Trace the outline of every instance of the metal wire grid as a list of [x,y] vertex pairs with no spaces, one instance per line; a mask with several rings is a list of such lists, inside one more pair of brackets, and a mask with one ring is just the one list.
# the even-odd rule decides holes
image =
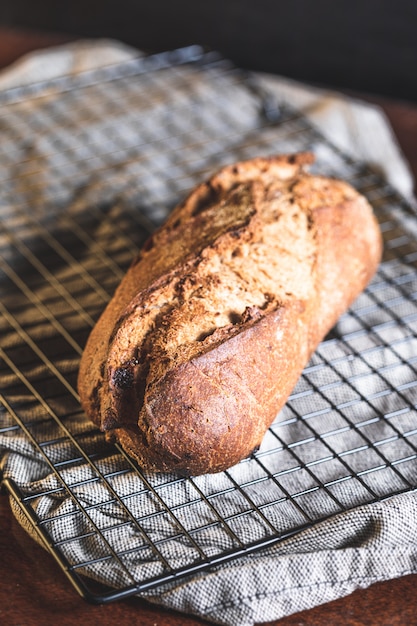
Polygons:
[[[20,442],[31,463],[15,472],[9,467],[4,481],[21,510],[77,590],[90,601],[105,602],[140,592],[269,546],[337,513],[415,489],[417,463],[415,409],[417,391],[416,362],[416,245],[414,217],[402,199],[369,169],[356,164],[329,145],[296,112],[277,108],[238,71],[217,56],[193,47],[1,94],[0,207],[1,363],[3,423],[0,433]],[[313,149],[318,157],[317,169],[346,177],[373,201],[385,239],[385,259],[374,281],[316,352],[276,423],[270,428],[259,452],[230,470],[214,477],[180,478],[169,475],[145,475],[121,450],[106,443],[100,433],[83,419],[76,390],[77,366],[87,335],[145,237],[192,185],[225,162],[288,150]],[[34,465],[38,470],[36,485],[29,479]]]

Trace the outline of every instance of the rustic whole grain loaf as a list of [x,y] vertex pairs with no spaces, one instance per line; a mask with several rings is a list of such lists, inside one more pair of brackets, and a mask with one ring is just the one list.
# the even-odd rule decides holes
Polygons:
[[373,276],[381,256],[381,236],[370,206],[349,184],[339,181],[307,174],[305,168],[314,159],[309,153],[257,159],[228,166],[193,191],[143,247],[90,336],[82,358],[79,373],[79,393],[87,416],[112,436],[147,470],[175,471],[187,475],[222,471],[250,454],[257,446],[289,395],[314,349]]

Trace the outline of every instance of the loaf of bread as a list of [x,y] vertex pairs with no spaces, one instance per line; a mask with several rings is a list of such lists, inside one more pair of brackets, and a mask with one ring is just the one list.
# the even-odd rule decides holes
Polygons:
[[199,186],[172,213],[166,223],[146,242],[90,335],[80,364],[78,387],[85,414],[127,451],[147,471],[172,471],[186,476],[222,471],[251,454],[286,401],[314,349],[371,279],[380,260],[382,245],[378,226],[368,201],[345,182],[308,174],[307,170],[314,157],[308,153],[248,160],[227,167]]

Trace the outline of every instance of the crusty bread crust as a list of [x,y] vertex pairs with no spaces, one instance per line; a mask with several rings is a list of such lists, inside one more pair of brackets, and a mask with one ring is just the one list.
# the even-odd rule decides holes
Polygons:
[[345,182],[309,175],[304,168],[313,161],[312,155],[306,153],[255,159],[228,166],[196,188],[143,247],[89,337],[80,365],[78,385],[81,401],[87,416],[117,441],[145,469],[195,475],[221,471],[240,461],[259,445],[268,427],[284,404],[315,348],[372,277],[381,258],[382,242],[378,226],[368,201]]

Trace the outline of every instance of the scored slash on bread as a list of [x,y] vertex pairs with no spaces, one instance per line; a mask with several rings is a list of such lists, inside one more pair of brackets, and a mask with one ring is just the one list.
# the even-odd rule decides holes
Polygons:
[[228,166],[197,187],[172,213],[164,225],[152,235],[138,255],[90,335],[80,363],[78,387],[85,414],[112,437],[146,470],[171,471],[186,475],[218,472],[235,464],[259,446],[264,435],[291,392],[315,348],[370,280],[381,258],[382,244],[379,228],[368,201],[345,182],[308,174],[305,168],[315,160],[309,152],[249,160]]

